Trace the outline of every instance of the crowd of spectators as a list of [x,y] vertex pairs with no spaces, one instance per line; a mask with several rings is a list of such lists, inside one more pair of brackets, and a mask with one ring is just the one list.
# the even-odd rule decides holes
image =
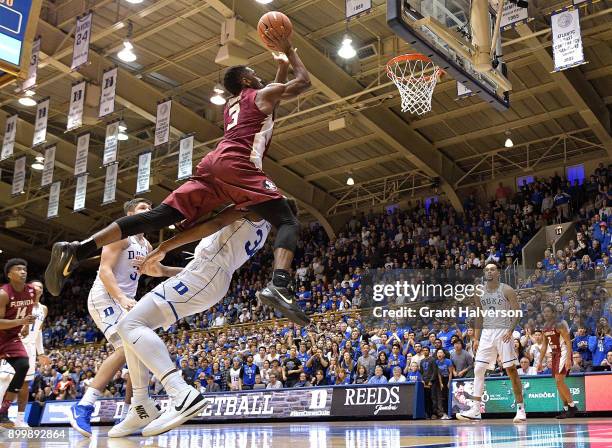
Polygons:
[[[423,381],[427,387],[428,416],[445,418],[450,379],[471,376],[473,364],[472,343],[473,332],[468,321],[419,320],[373,321],[365,317],[369,283],[374,277],[390,281],[401,279],[407,269],[436,272],[476,273],[489,261],[498,262],[504,269],[520,259],[522,246],[543,226],[577,215],[581,239],[574,246],[580,250],[546,257],[537,277],[556,278],[559,271],[568,270],[561,263],[583,260],[580,251],[597,249],[596,240],[607,250],[600,258],[590,258],[596,267],[600,259],[606,273],[610,237],[607,232],[609,195],[607,183],[612,172],[602,166],[582,185],[574,185],[556,175],[524,185],[514,194],[500,183],[492,202],[479,202],[473,194],[464,200],[464,213],[457,212],[444,200],[417,201],[403,208],[391,207],[382,213],[355,213],[335,238],[330,240],[317,222],[303,228],[295,259],[296,294],[301,306],[315,318],[313,326],[301,329],[272,320],[274,311],[258,303],[254,293],[268,281],[273,254],[268,244],[235,274],[229,291],[219,305],[179,322],[162,335],[175,362],[189,382],[209,392],[261,388],[302,387],[328,385]],[[521,281],[520,303],[527,316],[514,334],[522,374],[547,373],[534,371],[534,357],[541,342],[541,305],[552,301],[570,326],[575,347],[575,372],[612,364],[612,337],[610,333],[612,309],[606,289],[599,283],[577,289],[571,275],[558,282]],[[52,365],[37,370],[30,397],[41,401],[80,397],[103,360],[113,352],[87,315],[86,297],[94,277],[82,275],[73,277],[60,298],[48,301],[49,315],[44,333],[45,346],[51,348]],[[119,372],[105,390],[105,396],[114,397],[125,394],[125,375]],[[139,296],[152,287],[156,279],[142,278]],[[151,392],[164,392],[159,380],[151,378]],[[185,257],[178,255],[173,264],[185,264]],[[582,280],[603,279],[594,275]],[[501,374],[499,368],[491,374]]]

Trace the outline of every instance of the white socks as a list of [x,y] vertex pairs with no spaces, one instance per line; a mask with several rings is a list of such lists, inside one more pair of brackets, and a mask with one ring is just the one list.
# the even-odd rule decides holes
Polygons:
[[86,391],[79,403],[79,405],[88,406],[93,406],[97,400],[98,399],[102,397],[102,392],[97,390],[90,386],[88,387],[87,387]]
[[182,374],[179,370],[173,369],[175,371],[169,374],[161,381],[164,388],[168,394],[171,398],[175,398],[180,392],[189,385],[183,380]]

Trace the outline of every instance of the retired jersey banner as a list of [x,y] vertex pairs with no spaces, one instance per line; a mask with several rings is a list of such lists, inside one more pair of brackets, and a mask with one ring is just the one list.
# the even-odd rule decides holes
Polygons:
[[554,72],[561,71],[571,67],[585,63],[583,49],[578,8],[554,13],[551,16],[554,66]]
[[44,155],[44,166],[41,178],[41,188],[51,184],[53,180],[54,167],[56,151],[56,146],[54,145],[46,148]]
[[465,98],[473,95],[473,92],[462,83],[458,81],[457,82],[457,95],[459,99],[461,98]]
[[48,219],[57,217],[59,213],[58,214],[59,209],[60,193],[61,181],[55,181],[51,186],[49,193],[49,198],[47,214]]
[[345,11],[345,15],[346,19],[350,19],[370,11],[372,7],[372,0],[346,0],[345,3],[346,8]]
[[46,141],[47,121],[48,121],[49,105],[50,100],[48,98],[39,102],[37,106],[36,116],[34,129],[33,140],[32,146],[36,146],[42,144]]
[[155,133],[155,139],[154,146],[158,146],[163,144],[168,143],[169,139],[170,131],[170,117],[172,101],[169,98],[169,100],[158,103],[157,108],[156,124]]
[[110,203],[115,202],[116,198],[116,188],[118,168],[118,164],[114,163],[106,167],[105,185],[102,204],[104,205]]
[[119,121],[113,121],[107,125],[103,158],[103,166],[116,162],[117,158],[119,125]]
[[21,87],[23,91],[27,90],[31,88],[36,85],[38,64],[39,60],[39,54],[40,50],[41,38],[39,37],[32,43],[32,50],[30,62],[26,79],[23,82]]
[[118,70],[116,66],[115,68],[109,70],[104,73],[102,81],[99,113],[99,117],[103,117],[114,112],[115,104],[115,95]]
[[23,156],[15,160],[13,177],[12,184],[11,195],[14,196],[20,195],[24,192],[26,171],[26,156]]
[[525,23],[529,20],[528,13],[528,9],[520,7],[513,3],[506,1],[503,7],[501,20],[500,25],[501,30],[504,31],[515,27],[520,24]]
[[67,130],[69,131],[77,128],[81,126],[83,117],[86,85],[86,81],[82,81],[74,84],[72,87],[70,97],[70,103],[67,121]]
[[14,150],[14,146],[16,138],[16,127],[17,123],[18,115],[12,115],[6,119],[5,129],[0,157],[0,161],[10,158],[13,154]]
[[87,171],[88,154],[90,138],[90,133],[85,133],[78,136],[77,142],[76,155],[74,169],[74,175],[77,176],[86,173]]
[[92,22],[93,13],[91,12],[81,17],[77,17],[77,20],[74,38],[73,53],[71,68],[73,70],[88,62],[89,46],[91,34]]
[[149,191],[150,183],[150,173],[151,159],[152,153],[150,150],[139,155],[139,159],[137,177],[136,194],[137,194]]
[[87,185],[88,174],[84,174],[77,177],[75,195],[73,209],[76,212],[81,210],[85,208],[86,193]]
[[192,176],[193,154],[194,137],[192,134],[181,139],[179,143],[179,154],[178,171],[177,180],[182,180]]

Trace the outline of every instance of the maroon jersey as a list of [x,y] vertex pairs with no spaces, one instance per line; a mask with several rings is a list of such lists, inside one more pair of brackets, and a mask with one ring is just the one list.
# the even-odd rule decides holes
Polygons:
[[255,102],[256,96],[259,90],[247,88],[242,90],[239,96],[231,98],[224,109],[224,136],[217,146],[217,150],[223,153],[228,153],[240,154],[249,158],[257,168],[262,169],[262,160],[269,146],[272,136],[274,121],[273,114],[267,115],[260,111]]
[[[1,288],[7,293],[9,300],[5,310],[4,319],[14,320],[23,318],[31,314],[35,299],[35,289],[27,283],[21,292],[15,291],[10,284],[4,284]],[[8,329],[0,330],[0,358],[5,357],[9,357],[27,356],[20,338],[20,332],[23,326],[17,326]]]
[[543,334],[546,339],[547,337],[548,345],[550,347],[552,355],[557,355],[561,354],[566,351],[565,342],[562,338],[557,326],[545,328],[544,327]]

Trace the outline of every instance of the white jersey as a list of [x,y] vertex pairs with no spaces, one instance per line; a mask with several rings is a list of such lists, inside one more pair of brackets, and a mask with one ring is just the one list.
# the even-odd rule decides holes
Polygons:
[[[113,269],[113,274],[121,291],[127,296],[134,298],[136,294],[138,286],[138,282],[140,277],[140,270],[134,266],[134,260],[138,257],[146,257],[149,251],[149,246],[147,240],[143,238],[139,239],[135,236],[127,237],[128,245],[119,256],[116,264]],[[96,278],[91,290],[106,291],[98,271]]]
[[230,224],[213,234],[201,240],[194,252],[194,259],[188,264],[183,272],[198,273],[211,266],[217,267],[231,275],[251,258],[253,254],[263,247],[271,228],[271,224],[264,220],[256,222],[243,218]]
[[505,296],[503,292],[504,283],[500,283],[497,289],[493,291],[489,291],[488,292],[486,282],[484,286],[484,291],[480,299],[482,309],[486,312],[494,311],[495,312],[493,316],[486,314],[483,317],[483,329],[502,329],[506,330],[511,329],[513,319],[507,316],[503,316],[502,310],[508,311],[513,310],[509,300]]
[[30,326],[28,335],[22,339],[23,344],[27,346],[35,346],[40,343],[42,347],[42,325],[44,321],[45,315],[44,306],[37,304],[33,306],[31,314],[37,318]]

